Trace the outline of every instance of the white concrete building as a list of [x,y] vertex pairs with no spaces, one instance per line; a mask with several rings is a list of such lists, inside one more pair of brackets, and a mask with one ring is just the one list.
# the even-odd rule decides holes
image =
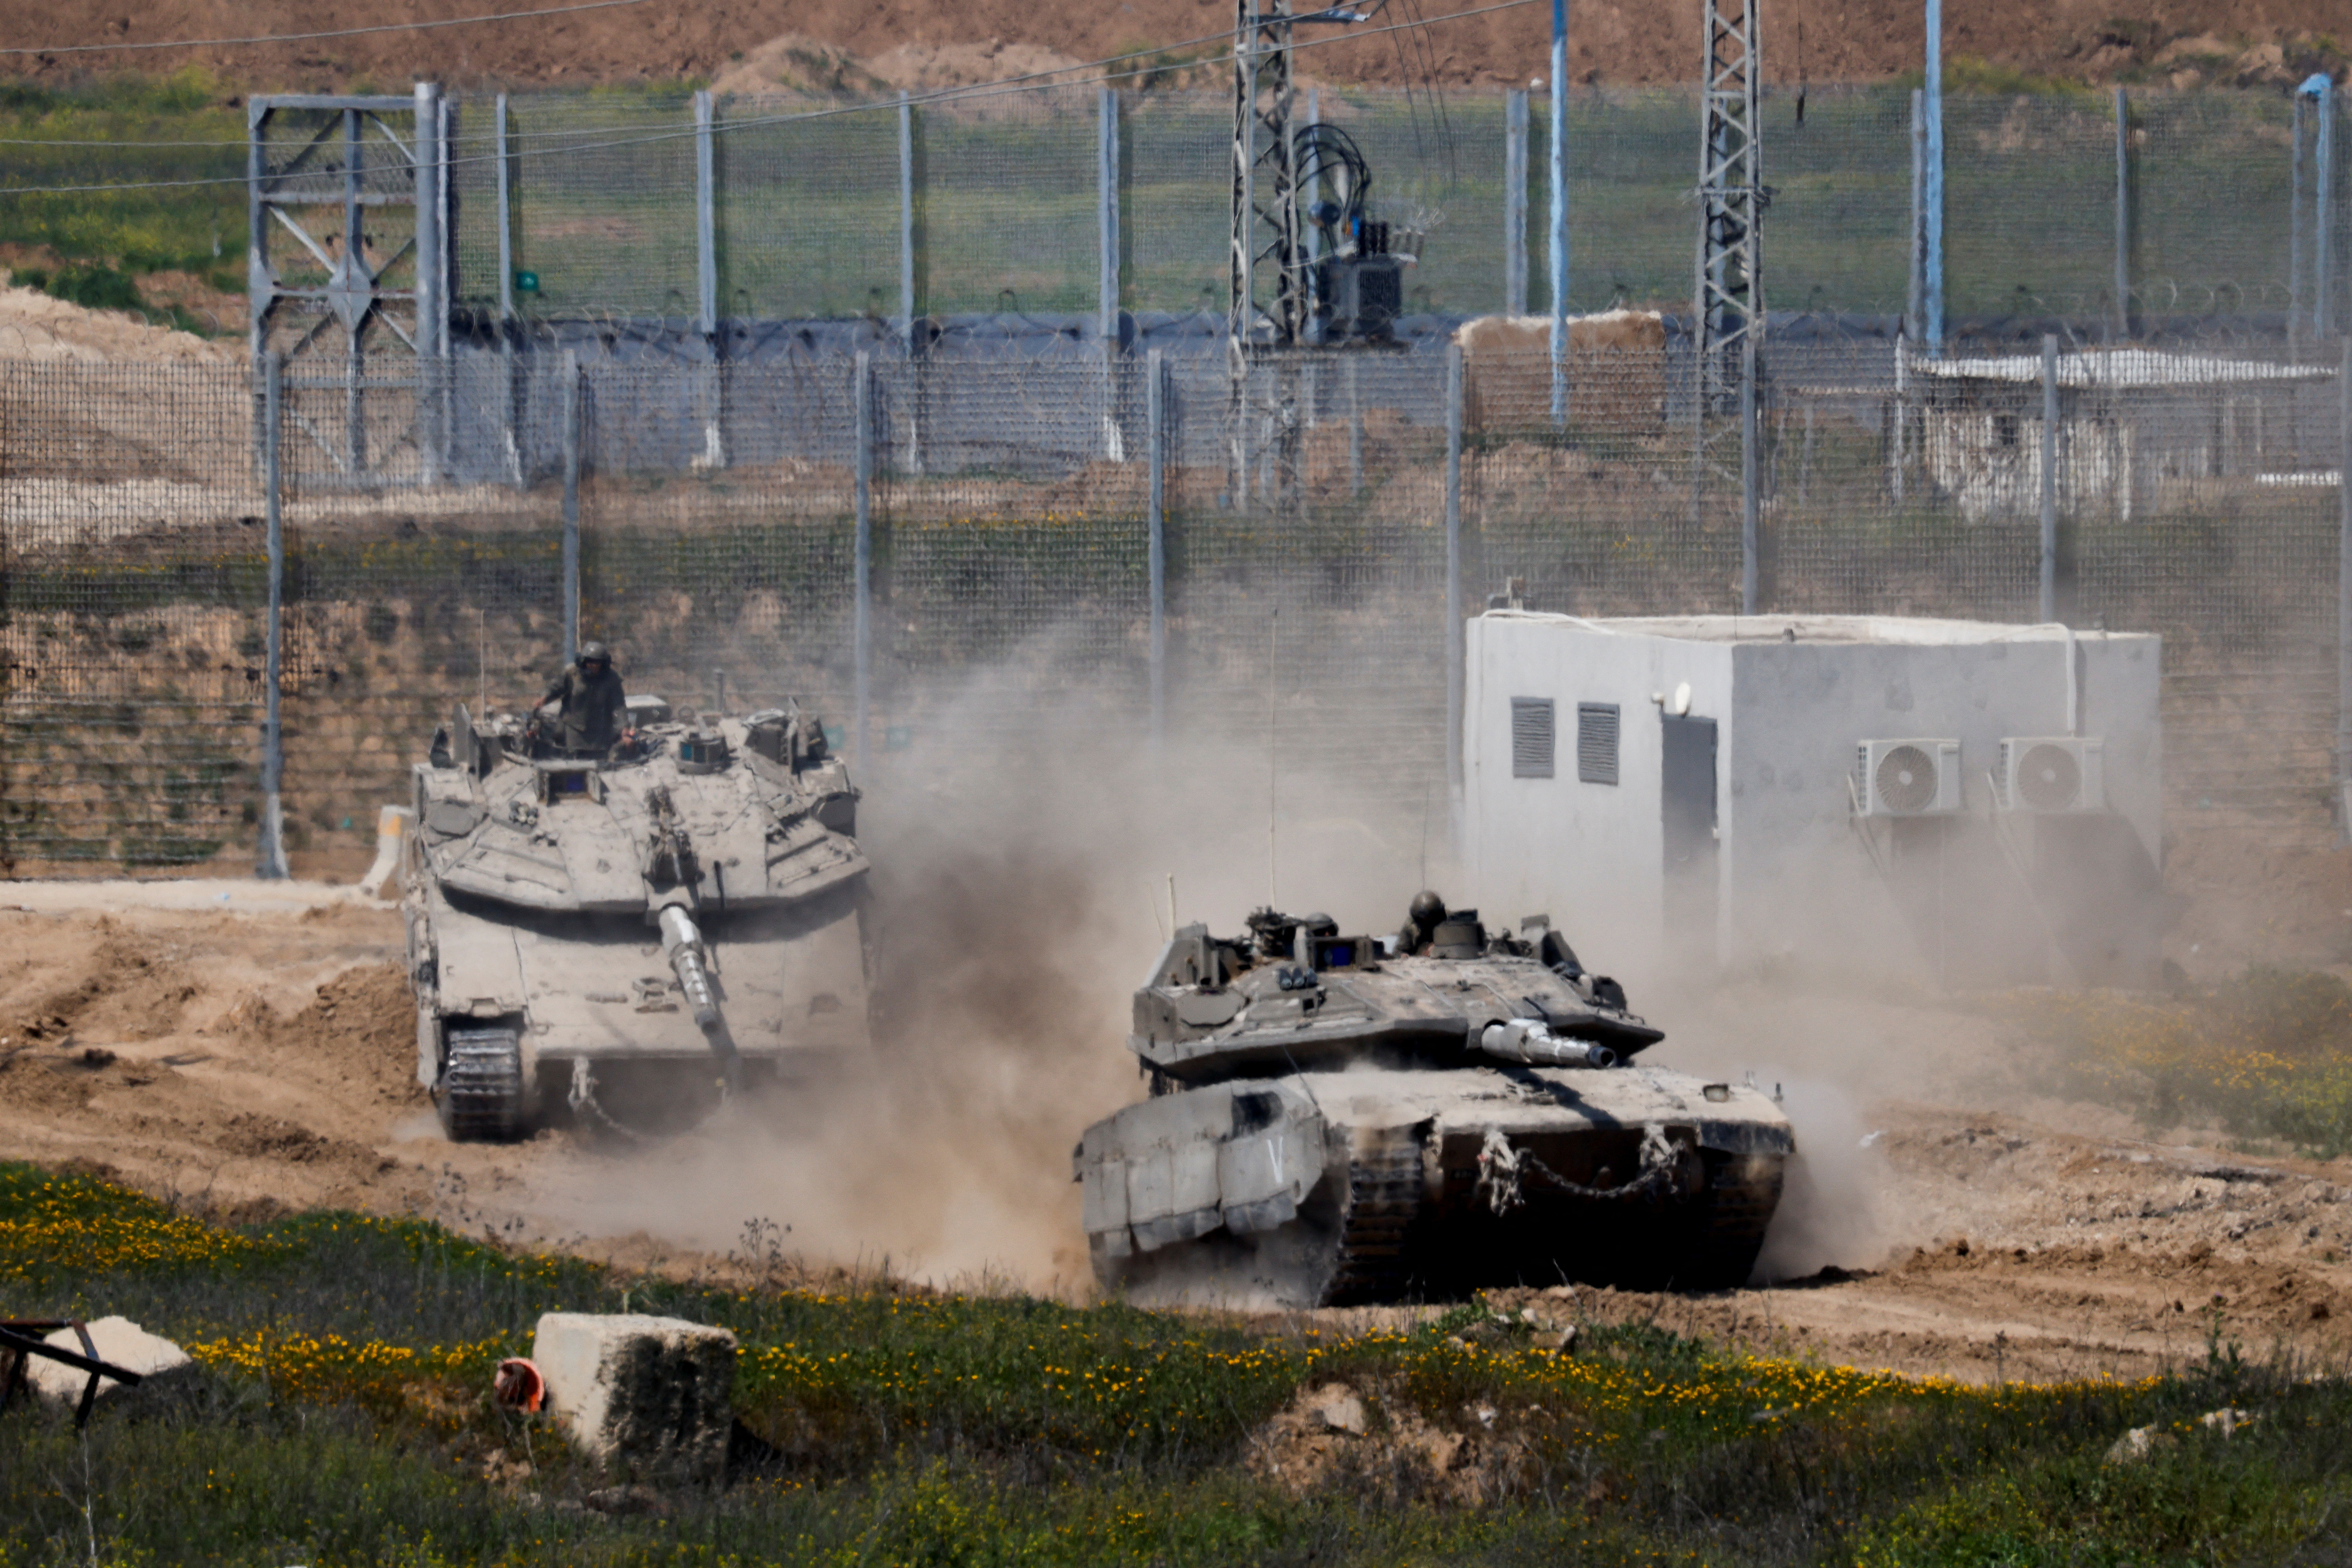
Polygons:
[[2128,982],[2152,975],[2162,923],[2159,639],[2152,635],[1889,617],[1726,616],[1600,621],[1505,610],[1471,619],[1466,629],[1462,854],[1478,908],[1491,927],[1544,913],[1598,963],[1629,973],[1700,963],[1830,971],[1899,969],[1956,985],[2005,981]]

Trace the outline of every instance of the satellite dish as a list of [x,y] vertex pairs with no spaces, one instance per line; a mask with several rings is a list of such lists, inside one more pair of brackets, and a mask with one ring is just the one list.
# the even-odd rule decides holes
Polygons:
[[1692,701],[1692,690],[1688,681],[1678,684],[1667,706],[1667,711],[1675,716],[1687,716]]

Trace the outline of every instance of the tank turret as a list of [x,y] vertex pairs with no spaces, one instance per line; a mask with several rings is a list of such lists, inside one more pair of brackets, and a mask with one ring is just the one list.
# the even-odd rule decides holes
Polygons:
[[1177,931],[1135,998],[1129,1048],[1143,1066],[1150,1096],[1087,1130],[1074,1156],[1097,1281],[1140,1301],[1303,1306],[1452,1293],[1478,1285],[1584,1278],[1703,1288],[1739,1283],[1752,1269],[1780,1193],[1791,1130],[1772,1099],[1758,1091],[1634,1061],[1664,1034],[1631,1011],[1622,987],[1586,967],[1544,916],[1505,933],[1424,892],[1394,937],[1344,934],[1328,918],[1256,910],[1230,939],[1196,925]]
[[625,739],[602,756],[567,754],[528,718],[457,712],[413,773],[417,829],[404,867],[404,900],[418,1011],[418,1073],[455,1139],[512,1137],[562,1116],[632,1125],[666,1125],[756,1079],[797,1075],[866,1048],[866,988],[861,912],[866,862],[854,837],[857,794],[816,719],[793,706],[737,716],[678,715],[657,697],[629,698]]

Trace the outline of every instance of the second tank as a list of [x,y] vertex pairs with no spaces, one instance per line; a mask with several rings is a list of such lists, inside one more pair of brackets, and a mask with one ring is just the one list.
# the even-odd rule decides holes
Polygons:
[[1454,1295],[1478,1286],[1587,1280],[1683,1289],[1738,1285],[1751,1272],[1780,1196],[1793,1134],[1774,1099],[1756,1088],[1634,1063],[1663,1034],[1629,1011],[1622,987],[1589,970],[1540,916],[1504,934],[1423,893],[1396,938],[1342,934],[1328,918],[1255,912],[1241,936],[1218,937],[1198,924],[1178,930],[1135,998],[1130,1048],[1150,1078],[1150,1096],[1087,1129],[1073,1155],[1098,1283],[1140,1304],[1313,1306]]

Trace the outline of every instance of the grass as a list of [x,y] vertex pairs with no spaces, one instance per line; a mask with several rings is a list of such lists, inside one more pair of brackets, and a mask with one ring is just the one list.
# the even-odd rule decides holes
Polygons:
[[[2340,1385],[2221,1348],[2171,1377],[1985,1388],[1727,1354],[1651,1327],[1588,1328],[1575,1358],[1549,1355],[1475,1301],[1414,1330],[1339,1336],[1297,1321],[1255,1324],[990,1293],[937,1293],[806,1276],[782,1254],[774,1228],[754,1228],[728,1264],[686,1279],[629,1274],[415,1222],[315,1212],[240,1226],[196,1217],[100,1179],[0,1166],[0,1308],[20,1314],[122,1312],[181,1341],[199,1360],[193,1375],[126,1396],[78,1435],[66,1415],[18,1407],[0,1418],[0,1562],[1091,1563],[1663,1562],[1874,1563],[2270,1562],[2317,1555],[2328,1511],[2352,1500],[2352,1402]],[[581,1503],[604,1483],[546,1427],[499,1414],[482,1393],[498,1357],[525,1351],[538,1312],[626,1307],[727,1324],[741,1337],[733,1473],[724,1488],[664,1485],[661,1512],[609,1517]],[[1373,1411],[1363,1461],[1295,1499],[1248,1464],[1250,1436],[1307,1384],[1354,1385]],[[1483,1502],[1382,1441],[1420,1423],[1463,1435]],[[2122,1429],[2152,1423],[2180,1439],[2137,1468],[2100,1462]],[[2222,1440],[2195,1418],[2222,1403],[2262,1412],[2252,1430]]]
[[135,280],[163,269],[191,272],[224,292],[244,290],[245,112],[229,102],[227,88],[194,68],[165,78],[111,77],[65,89],[17,83],[0,84],[1,187],[40,187],[227,179],[236,183],[97,193],[16,195],[0,187],[0,244],[28,258],[51,291],[80,303],[137,308]]
[[2235,1137],[2273,1141],[2321,1159],[2352,1153],[2352,986],[2327,973],[2255,966],[2231,980],[2166,999],[2088,991],[2036,999],[2018,1021],[2055,1050],[2056,1071],[2067,1091],[2128,1107],[2151,1127],[2164,1129],[2191,1119],[2217,1122]]

